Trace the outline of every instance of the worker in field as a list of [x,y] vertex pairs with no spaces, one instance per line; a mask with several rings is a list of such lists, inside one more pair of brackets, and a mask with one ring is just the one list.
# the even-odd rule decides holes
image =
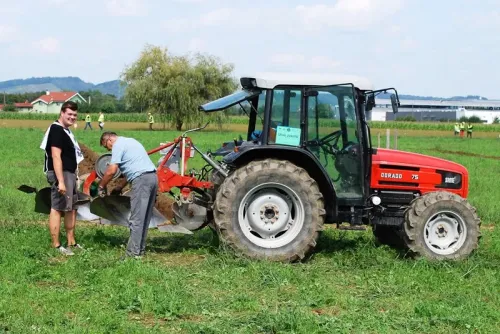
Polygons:
[[149,130],[153,131],[154,118],[152,114],[150,113],[148,113],[148,114]]
[[87,113],[85,119],[86,124],[84,128],[85,131],[89,126],[90,130],[93,130],[91,124],[91,117],[89,113]]
[[455,136],[459,135],[460,127],[459,128],[459,124],[457,121],[454,126],[454,136]]
[[101,135],[100,144],[112,153],[111,161],[98,187],[98,192],[99,196],[107,196],[106,186],[112,179],[118,168],[125,177],[124,182],[114,189],[112,193],[119,194],[127,182],[131,184],[131,193],[130,197],[131,211],[129,223],[130,235],[128,242],[124,259],[129,258],[139,258],[145,254],[146,239],[150,221],[152,217],[158,186],[158,182],[155,166],[150,159],[144,147],[136,139],[119,136],[113,132],[105,132]]
[[[48,182],[51,186],[51,208],[49,216],[49,228],[52,241],[52,246],[64,255],[74,255],[73,249],[83,249],[75,240],[76,209],[75,204],[77,200],[77,166],[84,158],[79,146],[70,128],[75,123],[77,116],[78,106],[75,102],[68,101],[63,104],[60,111],[59,119],[53,123],[47,130],[40,146],[45,152],[44,172]],[[61,220],[63,216],[67,239],[67,243],[66,248],[62,246],[59,239]]]
[[472,138],[473,126],[470,122],[469,122],[467,126],[467,138]]
[[103,112],[101,112],[99,113],[98,124],[99,125],[101,132],[104,128],[104,116]]
[[462,137],[464,137],[465,126],[465,122],[461,122],[460,125],[460,137],[464,138]]

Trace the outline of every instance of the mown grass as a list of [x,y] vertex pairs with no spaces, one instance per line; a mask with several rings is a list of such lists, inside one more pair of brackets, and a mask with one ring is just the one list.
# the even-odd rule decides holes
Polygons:
[[[240,259],[218,247],[211,231],[202,229],[193,236],[174,236],[151,231],[148,242],[148,256],[141,261],[119,262],[128,234],[125,228],[78,223],[77,238],[88,249],[71,258],[62,257],[50,249],[45,216],[33,213],[33,197],[15,190],[19,184],[26,183],[40,187],[46,184],[42,173],[43,153],[38,147],[42,132],[30,129],[1,129],[2,162],[0,166],[0,224],[2,231],[0,243],[0,332],[25,333],[29,332],[50,333],[302,333],[447,333],[464,332],[497,333],[500,320],[500,277],[497,272],[500,262],[500,234],[497,224],[500,220],[500,189],[495,183],[500,171],[499,160],[454,154],[441,154],[436,149],[500,156],[500,145],[493,139],[461,140],[457,138],[400,138],[397,146],[401,149],[438,156],[464,164],[470,171],[470,200],[483,220],[482,238],[479,250],[465,261],[458,263],[435,263],[407,258],[396,250],[376,245],[370,232],[346,232],[328,228],[322,235],[314,254],[305,264],[279,264]],[[223,141],[232,139],[237,133],[193,133],[193,140],[201,149],[216,148]],[[128,131],[121,134],[138,138],[149,148],[176,137],[176,132],[152,132]],[[77,133],[79,141],[102,153],[98,145],[99,131]]]

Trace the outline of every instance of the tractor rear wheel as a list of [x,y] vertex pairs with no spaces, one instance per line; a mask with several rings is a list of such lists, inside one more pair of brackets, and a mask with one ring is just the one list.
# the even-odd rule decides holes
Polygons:
[[267,159],[260,161],[254,161],[245,166],[241,167],[225,179],[218,191],[214,205],[214,218],[222,243],[229,246],[237,253],[250,258],[263,259],[274,261],[293,262],[303,259],[315,246],[319,233],[323,228],[325,214],[323,197],[315,180],[303,169],[288,161],[272,159]]
[[413,200],[410,206],[405,213],[405,221],[404,225],[405,239],[407,246],[415,255],[425,257],[431,260],[461,260],[467,257],[477,248],[480,235],[480,220],[474,207],[465,199],[455,194],[443,191],[426,194]]

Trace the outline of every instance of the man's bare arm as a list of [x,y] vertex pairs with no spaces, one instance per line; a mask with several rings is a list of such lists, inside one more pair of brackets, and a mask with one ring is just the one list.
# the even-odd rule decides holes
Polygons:
[[107,168],[99,184],[99,187],[104,188],[105,188],[108,183],[110,182],[117,171],[118,169],[118,165],[116,164],[110,164]]

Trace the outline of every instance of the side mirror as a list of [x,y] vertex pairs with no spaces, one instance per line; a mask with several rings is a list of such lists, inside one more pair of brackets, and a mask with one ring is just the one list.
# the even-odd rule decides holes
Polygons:
[[394,114],[398,112],[399,103],[395,94],[391,94],[390,96],[392,107],[393,112]]
[[375,106],[375,95],[373,94],[371,94],[367,96],[367,98],[365,110],[367,111],[371,111]]

